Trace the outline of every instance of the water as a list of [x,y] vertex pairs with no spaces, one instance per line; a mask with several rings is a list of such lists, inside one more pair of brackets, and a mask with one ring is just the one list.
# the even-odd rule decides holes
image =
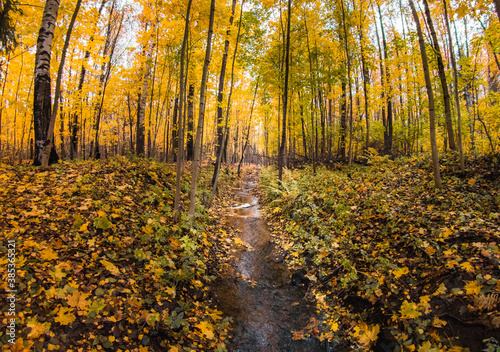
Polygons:
[[219,309],[234,319],[234,336],[228,344],[228,351],[239,352],[249,351],[256,352],[308,352],[325,351],[324,343],[319,342],[315,337],[297,341],[293,340],[292,330],[297,331],[305,328],[315,316],[314,307],[304,300],[305,288],[291,284],[290,272],[282,261],[271,241],[272,237],[266,223],[260,216],[260,207],[257,197],[252,194],[258,184],[258,172],[245,177],[241,188],[236,191],[237,203],[232,209],[232,214],[227,219],[230,226],[241,231],[237,233],[244,245],[236,255],[235,266],[235,274],[218,282],[215,286],[214,297]]

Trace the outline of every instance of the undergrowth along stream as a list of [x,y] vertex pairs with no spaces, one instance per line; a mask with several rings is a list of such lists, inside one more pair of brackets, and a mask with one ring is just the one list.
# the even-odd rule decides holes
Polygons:
[[[271,167],[262,171],[261,182],[266,203],[266,212],[276,240],[286,252],[286,262],[304,279],[324,316],[320,339],[329,340],[340,350],[419,351],[481,351],[485,348],[497,346],[495,339],[500,341],[500,280],[500,220],[500,182],[495,173],[498,169],[498,160],[492,156],[470,160],[465,178],[455,170],[452,162],[442,161],[443,190],[435,190],[427,161],[419,158],[392,161],[380,158],[371,166],[342,167],[336,164],[333,169],[305,167],[301,170],[285,171],[283,183],[277,183],[277,171]],[[304,330],[302,335],[308,337],[312,331]]]

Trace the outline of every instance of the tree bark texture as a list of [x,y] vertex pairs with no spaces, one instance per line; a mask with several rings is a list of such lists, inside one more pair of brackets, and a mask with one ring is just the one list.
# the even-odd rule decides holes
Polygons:
[[[52,109],[51,94],[51,86],[50,67],[52,46],[52,42],[60,3],[58,0],[47,0],[45,6],[41,24],[38,36],[35,60],[34,83],[34,101],[33,112],[34,116],[35,148],[34,165],[41,165],[42,161],[42,152],[45,146],[53,142],[53,137],[48,135]],[[51,148],[49,163],[57,162],[58,158],[55,148]]]

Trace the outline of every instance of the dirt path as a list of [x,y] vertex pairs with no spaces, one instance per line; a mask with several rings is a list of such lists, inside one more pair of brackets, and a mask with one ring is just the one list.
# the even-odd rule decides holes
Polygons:
[[234,267],[235,274],[217,283],[215,290],[215,300],[219,308],[234,319],[235,330],[234,337],[228,347],[228,351],[277,352],[308,352],[325,351],[324,345],[315,338],[297,341],[293,340],[291,331],[303,329],[314,315],[314,309],[303,300],[305,292],[303,287],[292,285],[289,272],[279,255],[276,255],[270,232],[265,221],[260,217],[260,205],[254,193],[258,185],[258,170],[245,178],[240,188],[236,190],[236,204],[234,204],[232,213],[227,219],[229,225],[238,231],[238,235],[242,243],[242,250],[238,251]]

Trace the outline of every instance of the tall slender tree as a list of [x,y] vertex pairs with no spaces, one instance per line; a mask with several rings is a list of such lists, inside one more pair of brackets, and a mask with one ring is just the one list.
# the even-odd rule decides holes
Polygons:
[[206,87],[211,54],[213,30],[215,13],[215,0],[211,0],[209,26],[207,36],[207,42],[200,90],[200,96],[199,111],[194,150],[194,159],[192,173],[192,178],[190,198],[190,205],[189,212],[191,225],[193,222],[196,204],[196,188],[198,173],[201,157],[203,129],[204,129],[204,122],[206,98]]
[[455,139],[454,139],[452,119],[451,116],[451,108],[449,91],[448,84],[446,78],[446,73],[442,55],[436,32],[434,26],[429,7],[427,0],[423,0],[427,21],[431,34],[433,46],[435,53],[437,61],[438,72],[440,80],[443,93],[443,99],[445,111],[445,120],[447,132],[449,149],[456,150]]
[[[178,127],[178,146],[176,168],[176,189],[174,203],[174,217],[176,221],[179,220],[180,212],[180,190],[182,174],[183,155],[184,145],[184,137],[183,120],[180,116]],[[184,90],[184,68],[185,62],[184,62],[188,36],[189,34],[190,13],[192,2],[192,0],[189,0],[187,6],[185,22],[184,36],[181,48],[180,61],[179,86],[180,87],[179,92],[180,99],[179,100],[179,111],[183,112]],[[182,112],[178,115],[181,116]]]
[[282,129],[281,140],[278,157],[279,176],[279,180],[282,181],[283,172],[283,168],[285,163],[286,143],[287,110],[288,96],[289,77],[290,65],[290,39],[291,17],[291,0],[288,0],[287,11],[287,28],[286,37],[285,60],[285,69],[283,97],[283,112]]
[[434,173],[434,179],[436,188],[441,188],[441,180],[439,167],[438,152],[437,148],[435,124],[436,118],[435,111],[434,98],[430,76],[428,61],[424,39],[418,15],[413,0],[409,0],[409,3],[412,10],[412,14],[416,25],[419,42],[419,46],[421,54],[421,57],[425,80],[426,88],[428,99],[429,118],[432,162]]

